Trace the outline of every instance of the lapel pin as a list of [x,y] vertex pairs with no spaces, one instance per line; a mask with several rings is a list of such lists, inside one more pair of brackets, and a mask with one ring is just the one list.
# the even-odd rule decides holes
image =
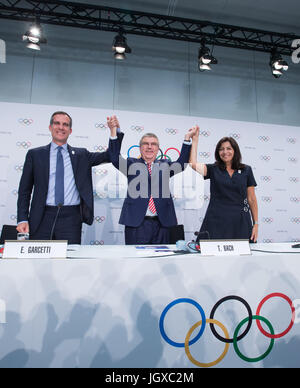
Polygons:
[[238,173],[241,174],[241,170],[238,170]]
[[75,151],[72,151],[72,155],[75,155]]

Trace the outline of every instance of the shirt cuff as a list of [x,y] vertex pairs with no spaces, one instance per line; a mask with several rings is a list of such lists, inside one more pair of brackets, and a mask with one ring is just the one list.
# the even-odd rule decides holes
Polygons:
[[[110,140],[115,140],[119,138],[116,136],[114,137],[110,136]],[[117,128],[117,134],[121,133],[121,129],[119,128]]]
[[20,221],[22,222],[18,222],[17,226],[23,223],[30,223],[27,221]]
[[183,144],[188,145],[192,145],[192,140],[191,139],[188,141],[184,140]]

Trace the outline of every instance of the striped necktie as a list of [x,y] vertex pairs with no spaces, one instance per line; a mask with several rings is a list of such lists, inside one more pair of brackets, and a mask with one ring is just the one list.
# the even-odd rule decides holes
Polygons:
[[[153,197],[152,198],[152,194],[149,201],[149,209],[153,215],[154,214],[157,213]],[[152,171],[151,166],[152,168],[152,164],[151,163],[147,163],[147,165],[150,177],[151,177]]]

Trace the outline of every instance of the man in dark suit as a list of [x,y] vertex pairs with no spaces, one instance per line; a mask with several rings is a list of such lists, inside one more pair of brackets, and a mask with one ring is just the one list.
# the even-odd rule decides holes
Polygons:
[[69,244],[81,244],[82,222],[91,225],[94,219],[94,206],[92,176],[92,167],[105,163],[111,163],[111,148],[114,144],[122,141],[123,134],[117,132],[115,116],[110,118],[111,135],[108,151],[101,153],[92,153],[82,148],[74,148],[67,144],[68,139],[72,132],[72,118],[65,112],[55,112],[51,117],[49,129],[52,135],[52,143],[46,146],[30,150],[27,154],[19,187],[18,204],[18,221],[17,232],[22,233],[30,233],[30,240],[48,240],[52,238],[56,240],[68,240]]
[[113,148],[112,159],[113,165],[123,173],[128,178],[128,189],[127,196],[124,202],[119,223],[125,225],[125,239],[126,245],[147,244],[169,244],[169,228],[177,225],[177,220],[173,201],[169,187],[170,178],[176,174],[184,171],[185,167],[189,162],[191,147],[191,139],[194,133],[195,129],[191,129],[186,135],[179,159],[175,163],[157,158],[159,150],[159,140],[155,134],[149,133],[143,136],[140,142],[141,159],[129,158],[125,160],[120,155],[121,142],[116,142]]

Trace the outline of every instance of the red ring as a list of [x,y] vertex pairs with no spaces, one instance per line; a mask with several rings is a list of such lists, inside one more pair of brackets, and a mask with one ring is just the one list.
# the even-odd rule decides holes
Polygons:
[[262,327],[260,321],[257,320],[257,325],[262,334],[269,338],[276,339],[280,338],[284,336],[290,331],[294,324],[295,318],[295,308],[290,298],[289,298],[285,295],[281,293],[272,293],[264,298],[260,303],[257,309],[256,314],[256,315],[260,315],[260,312],[263,305],[267,300],[273,297],[280,297],[286,300],[289,304],[291,308],[292,312],[292,319],[287,329],[281,333],[272,335],[265,331]]
[[169,148],[165,151],[164,156],[167,156],[168,151],[173,150],[177,151],[179,155],[180,158],[181,154],[179,150],[175,148],[171,147]]

